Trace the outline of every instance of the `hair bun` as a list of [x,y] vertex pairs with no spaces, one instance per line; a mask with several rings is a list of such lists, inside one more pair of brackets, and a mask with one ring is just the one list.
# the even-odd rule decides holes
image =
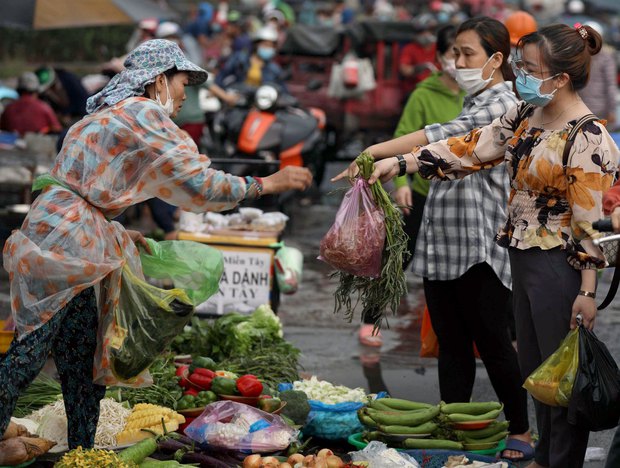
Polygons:
[[586,49],[591,56],[595,55],[599,53],[602,47],[603,43],[603,39],[601,35],[594,28],[589,25],[580,26],[587,31],[587,37],[583,40],[585,40]]

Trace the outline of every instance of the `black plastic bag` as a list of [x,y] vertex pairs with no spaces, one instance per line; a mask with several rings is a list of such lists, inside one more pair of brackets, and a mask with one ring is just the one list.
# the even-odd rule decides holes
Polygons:
[[599,431],[613,428],[617,426],[620,418],[620,370],[603,342],[591,331],[580,325],[579,330],[579,364],[568,409],[568,419],[569,423],[591,431]]

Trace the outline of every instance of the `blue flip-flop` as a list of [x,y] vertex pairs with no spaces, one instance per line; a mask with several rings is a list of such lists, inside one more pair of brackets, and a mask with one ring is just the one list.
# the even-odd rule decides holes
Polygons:
[[[514,438],[510,438],[506,440],[505,447],[500,454],[501,458],[515,462],[526,461],[530,460],[534,458],[535,452],[534,448],[528,443],[524,441]],[[523,454],[523,457],[514,458],[506,457],[501,455],[508,450],[517,451]]]

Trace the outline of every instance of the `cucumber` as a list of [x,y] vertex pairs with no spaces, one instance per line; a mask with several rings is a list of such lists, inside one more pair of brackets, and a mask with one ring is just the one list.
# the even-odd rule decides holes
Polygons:
[[462,450],[463,448],[462,443],[449,440],[429,439],[405,439],[402,443],[403,447],[409,449],[434,449],[457,450]]
[[361,409],[357,411],[358,417],[358,418],[363,425],[375,428],[377,427],[377,423],[363,410],[365,409]]
[[495,422],[483,429],[473,430],[465,430],[455,431],[459,439],[465,438],[472,439],[478,439],[485,438],[491,436],[508,429],[509,425],[509,421],[504,421],[502,422]]
[[368,407],[378,410],[383,411],[388,410],[386,411],[390,411],[394,410],[394,409],[388,406],[381,401],[385,399],[381,399],[379,400],[373,400],[369,403]]
[[505,438],[509,435],[509,431],[503,431],[494,435],[484,438],[480,439],[472,438],[465,437],[463,443],[474,444],[481,444],[494,442],[498,442]]
[[381,425],[417,426],[427,422],[439,415],[439,407],[432,407],[427,409],[407,412],[397,412],[379,411],[368,409],[368,414],[373,420]]
[[412,410],[416,410],[427,409],[434,406],[426,403],[415,402],[407,400],[395,398],[383,398],[379,400],[373,400],[379,402],[388,409],[409,411]]
[[437,429],[438,425],[432,422],[427,422],[417,426],[384,425],[379,425],[378,427],[381,432],[388,434],[431,434]]
[[483,414],[476,415],[461,413],[452,413],[446,415],[447,419],[452,422],[464,422],[481,421],[495,419],[499,416],[502,411],[503,407],[493,410]]
[[458,403],[453,403],[447,404],[442,402],[440,405],[441,412],[447,414],[455,413],[477,415],[483,414],[493,410],[501,409],[503,406],[498,402],[480,402]]

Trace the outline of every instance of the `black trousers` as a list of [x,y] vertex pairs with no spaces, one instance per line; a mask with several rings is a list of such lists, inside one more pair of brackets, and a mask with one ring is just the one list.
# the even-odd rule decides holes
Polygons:
[[[426,197],[412,190],[412,200],[413,202],[409,214],[404,216],[404,229],[409,238],[407,248],[410,255],[403,259],[403,269],[405,270],[411,263],[413,256],[419,231],[422,221]],[[374,312],[366,315],[363,321],[364,324],[374,324],[377,313]]]
[[[515,315],[519,360],[523,381],[527,378],[536,368],[556,350],[569,331],[573,304],[581,285],[581,274],[568,264],[566,252],[558,248],[547,250],[532,248],[523,251],[511,248],[509,252],[513,282],[513,304]],[[534,400],[539,438],[534,458],[538,464],[552,468],[582,468],[590,432],[570,425],[567,420],[567,408],[549,406]]]
[[506,305],[510,298],[510,290],[503,285],[491,267],[486,262],[472,266],[463,276],[453,280],[443,281],[424,279],[424,287],[427,304],[433,327],[438,339],[439,346],[438,369],[441,399],[446,402],[470,402],[475,379],[476,365],[473,348],[474,341],[498,398],[504,405],[504,413],[510,424],[509,429],[512,434],[521,434],[529,429],[526,392],[523,388],[516,351],[512,345],[508,330],[508,319],[509,309]]

